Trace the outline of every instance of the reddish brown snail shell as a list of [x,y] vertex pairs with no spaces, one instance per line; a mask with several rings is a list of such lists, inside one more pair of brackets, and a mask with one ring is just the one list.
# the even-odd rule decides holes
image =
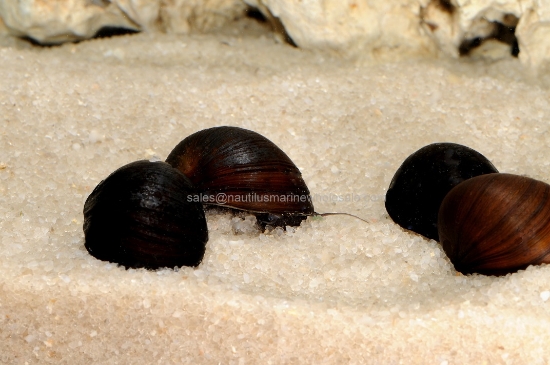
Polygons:
[[524,269],[530,265],[550,263],[550,185],[530,178],[516,175],[495,173],[475,177],[460,183],[447,194],[442,203],[438,217],[439,237],[444,250],[457,270],[465,274],[476,273],[491,275],[502,275]]
[[176,168],[189,178],[201,196],[206,198],[205,203],[254,212],[261,226],[297,226],[309,215],[315,214],[309,191],[299,170],[287,155],[271,141],[256,132],[236,127],[223,126],[202,130],[191,135],[180,142],[169,155],[166,162]]

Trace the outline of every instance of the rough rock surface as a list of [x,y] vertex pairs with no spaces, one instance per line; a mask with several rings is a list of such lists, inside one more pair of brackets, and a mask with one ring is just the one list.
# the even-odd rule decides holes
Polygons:
[[117,6],[143,30],[161,30],[170,33],[186,33],[194,29],[204,31],[220,27],[228,21],[243,13],[246,5],[240,0],[125,0],[114,0],[113,3]]
[[[123,28],[136,31],[147,30],[161,30],[178,33],[187,32],[194,28],[201,30],[207,30],[223,25],[226,21],[243,12],[245,5],[239,0],[73,0],[41,0],[37,1],[27,0],[5,0],[0,3],[0,20],[3,20],[10,33],[16,36],[29,37],[41,43],[58,43],[91,38],[103,27]],[[0,23],[0,33],[2,28]]]
[[413,55],[434,55],[441,54],[455,58],[464,55],[493,59],[518,56],[522,63],[536,69],[547,67],[550,56],[550,0],[401,0],[397,2],[366,0],[180,0],[52,0],[47,1],[5,0],[0,3],[0,33],[7,28],[11,34],[29,37],[44,43],[55,43],[93,37],[101,27],[120,27],[135,30],[160,30],[169,33],[186,33],[194,29],[205,30],[216,28],[243,13],[247,5],[258,8],[273,24],[275,32],[282,34],[302,48],[323,50],[349,57],[362,57],[379,59],[402,58]]
[[375,55],[383,50],[390,50],[392,54],[408,55],[435,51],[455,58],[469,53],[486,58],[496,59],[512,55],[519,56],[522,62],[536,68],[543,66],[550,58],[550,1],[472,0],[403,0],[398,3],[361,0],[338,1],[334,0],[306,0],[299,2],[291,0],[245,0],[249,5],[257,7],[269,16],[277,17],[285,27],[289,35],[300,47],[336,50],[341,53],[355,55],[365,52]]
[[461,0],[433,0],[422,9],[421,15],[423,27],[444,54],[456,57],[462,53],[466,53],[474,47],[481,46],[492,51],[482,52],[487,58],[499,58],[503,56],[502,52],[494,52],[498,44],[511,46],[510,53],[519,57],[523,64],[529,65],[534,69],[540,69],[546,66],[550,58],[550,29],[549,25],[550,15],[550,1],[545,0],[541,1],[528,0],[524,1],[486,0],[471,1]]
[[302,1],[284,0],[245,0],[249,5],[257,7],[265,13],[269,12],[266,16],[273,16],[280,19],[290,37],[299,47],[331,50],[348,55],[357,55],[363,53],[369,53],[375,56],[383,54],[388,50],[407,55],[430,52],[434,50],[431,40],[423,35],[423,31],[419,26],[419,17],[420,3],[415,0],[404,0],[399,2],[375,1],[306,0]]
[[480,1],[468,2],[464,1],[432,0],[421,10],[421,19],[422,25],[429,37],[433,39],[443,53],[455,57],[467,53],[474,48],[489,40],[496,39],[511,46],[515,40],[514,31],[522,12],[518,1]]
[[110,26],[138,30],[137,24],[133,22],[113,3],[98,1],[91,2],[79,0],[69,0],[36,1],[26,0],[21,1],[8,0],[0,2],[0,15],[11,34],[18,36],[25,36],[44,43],[60,43],[73,40],[91,38],[101,27]]
[[550,67],[550,1],[546,0],[537,1],[537,6],[533,6],[525,10],[521,18],[516,31],[521,51],[519,56],[522,62],[536,68],[542,69]]

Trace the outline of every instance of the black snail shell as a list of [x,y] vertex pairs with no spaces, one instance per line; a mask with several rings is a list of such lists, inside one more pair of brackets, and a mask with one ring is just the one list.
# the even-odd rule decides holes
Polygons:
[[393,178],[387,191],[385,204],[387,212],[394,221],[402,227],[420,234],[430,239],[439,240],[437,222],[439,208],[444,197],[452,188],[463,181],[479,175],[498,172],[491,162],[481,154],[472,149],[465,146],[453,143],[435,143],[424,147],[409,156],[398,169]]
[[101,260],[114,262],[127,267],[155,269],[163,267],[190,266],[197,266],[202,260],[208,238],[207,227],[202,204],[188,201],[194,192],[192,185],[186,177],[167,163],[161,162],[137,161],[121,167],[100,183],[88,197],[84,206],[84,222],[85,246],[91,255]]
[[260,225],[282,226],[289,225],[296,226],[314,212],[309,191],[299,170],[286,154],[272,142],[256,132],[236,127],[222,126],[199,131],[182,140],[169,155],[166,162],[178,169],[189,178],[203,198],[203,202],[252,212],[256,213]]
[[465,181],[453,188],[444,199],[439,212],[439,234],[443,248],[457,270],[465,274],[478,273],[489,275],[501,275],[513,272],[535,264],[550,263],[550,185],[530,178],[508,174],[488,174]]

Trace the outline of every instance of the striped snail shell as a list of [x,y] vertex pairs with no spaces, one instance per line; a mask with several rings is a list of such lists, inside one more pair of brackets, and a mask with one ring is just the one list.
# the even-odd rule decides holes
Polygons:
[[243,128],[224,126],[202,130],[191,135],[180,142],[169,155],[166,161],[189,178],[201,196],[207,199],[204,203],[223,206],[255,213],[261,226],[296,226],[314,212],[309,191],[298,168],[284,152],[272,142],[260,134]]
[[501,173],[495,173],[475,177],[460,183],[449,192],[442,202],[438,217],[439,237],[444,250],[457,270],[465,274],[478,273],[489,275],[502,275],[524,269],[530,265],[550,263],[550,185],[527,177]]

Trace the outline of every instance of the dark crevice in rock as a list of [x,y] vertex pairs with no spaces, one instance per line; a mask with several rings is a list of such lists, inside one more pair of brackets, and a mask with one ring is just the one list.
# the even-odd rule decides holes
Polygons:
[[459,52],[460,56],[468,56],[472,50],[480,46],[484,42],[488,40],[496,40],[510,46],[510,54],[515,57],[517,57],[520,51],[517,39],[515,35],[515,30],[519,19],[511,14],[507,14],[503,17],[502,22],[492,22],[493,28],[492,32],[488,36],[482,37],[476,37],[463,40],[459,47]]
[[297,45],[286,31],[285,27],[284,26],[278,17],[272,17],[271,20],[274,32],[280,36],[283,40],[286,43],[294,47],[297,47]]
[[456,8],[452,3],[450,0],[435,0],[434,3],[442,10],[452,15],[455,12]]
[[41,42],[29,36],[22,36],[18,38],[29,43],[33,45],[33,46],[42,47],[47,47],[45,48],[52,47],[56,47],[60,46],[65,42]]
[[511,52],[512,56],[517,57],[518,57],[520,51],[518,41],[517,43],[517,39],[512,46]]
[[268,21],[267,19],[259,9],[249,6],[245,9],[245,17],[253,19],[262,23],[266,23]]
[[261,8],[257,8],[249,6],[245,11],[245,16],[256,20],[263,23],[268,23],[275,34],[276,38],[294,47],[298,47],[296,44],[287,32],[284,26],[279,18],[274,16],[267,7],[263,6]]
[[495,23],[495,28],[494,39],[509,45],[511,46],[511,54],[516,57],[518,56],[519,52],[519,47],[517,39],[515,33],[516,26],[508,26],[501,23]]
[[131,29],[126,28],[116,27],[105,26],[98,30],[92,38],[94,39],[97,38],[108,38],[116,36],[120,36],[134,34],[139,33],[139,31]]
[[475,38],[463,40],[459,47],[459,52],[460,56],[467,56],[470,52],[471,50],[480,46],[485,39],[480,37],[475,37]]
[[[140,32],[135,30],[125,28],[115,27],[103,27],[96,32],[92,39],[99,38],[107,38],[115,36],[119,36],[138,33]],[[68,41],[68,42],[61,40],[58,42],[42,42],[35,39],[29,36],[24,36],[19,38],[26,41],[35,46],[42,47],[55,47],[63,45],[65,43],[71,43],[75,44],[86,40],[88,39],[74,40]]]

